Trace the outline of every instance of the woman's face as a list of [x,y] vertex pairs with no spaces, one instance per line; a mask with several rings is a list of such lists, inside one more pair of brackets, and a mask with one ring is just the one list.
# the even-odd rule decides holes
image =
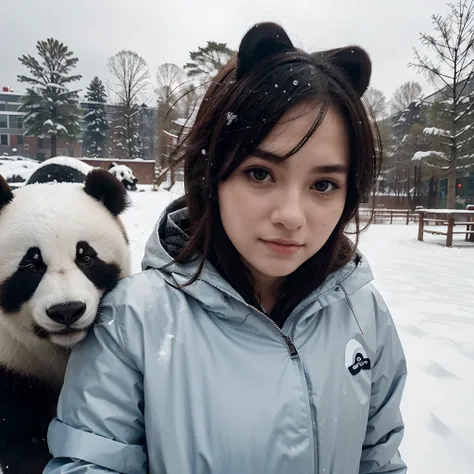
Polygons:
[[343,211],[347,193],[349,158],[349,143],[343,119],[330,107],[320,127],[297,153],[278,164],[271,157],[284,155],[295,147],[311,127],[317,116],[319,107],[308,102],[296,106],[286,113],[260,145],[255,153],[244,161],[219,188],[218,196],[221,219],[226,233],[245,263],[249,268],[256,283],[262,285],[272,284],[279,278],[290,274],[321,249],[338,223]]

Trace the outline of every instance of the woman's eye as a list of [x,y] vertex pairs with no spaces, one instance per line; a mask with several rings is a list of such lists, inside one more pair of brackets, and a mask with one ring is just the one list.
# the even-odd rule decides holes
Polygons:
[[262,168],[255,168],[248,170],[247,173],[252,179],[259,182],[263,181],[268,177],[270,176],[269,172]]
[[326,193],[333,190],[336,187],[335,184],[330,181],[325,180],[327,181],[321,181],[317,182],[314,186],[317,191],[322,193]]

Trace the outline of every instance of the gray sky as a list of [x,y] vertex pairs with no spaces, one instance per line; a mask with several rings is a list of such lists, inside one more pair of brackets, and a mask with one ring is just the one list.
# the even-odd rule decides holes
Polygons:
[[36,54],[35,41],[52,36],[66,44],[80,58],[75,72],[84,75],[79,87],[85,88],[95,74],[104,80],[110,79],[106,65],[107,58],[121,49],[132,49],[145,58],[154,79],[157,65],[171,61],[181,66],[188,60],[189,52],[210,40],[225,42],[236,50],[243,34],[254,22],[270,20],[280,22],[289,34],[296,46],[311,50],[331,48],[354,43],[366,48],[373,61],[372,85],[382,90],[389,99],[397,86],[408,80],[418,80],[424,87],[424,92],[432,91],[424,78],[406,66],[413,58],[413,46],[419,47],[419,32],[432,32],[431,14],[447,12],[446,0],[227,0],[17,0],[1,2],[0,11],[0,85],[8,85],[21,92],[25,86],[16,82],[17,74],[27,72],[17,59],[22,53]]

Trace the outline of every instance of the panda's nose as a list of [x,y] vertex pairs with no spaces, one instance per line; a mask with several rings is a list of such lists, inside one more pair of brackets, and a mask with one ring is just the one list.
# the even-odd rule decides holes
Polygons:
[[76,301],[71,301],[71,302],[56,304],[50,307],[46,311],[47,315],[54,321],[63,325],[68,326],[72,324],[80,318],[84,313],[86,309],[86,305],[82,302]]

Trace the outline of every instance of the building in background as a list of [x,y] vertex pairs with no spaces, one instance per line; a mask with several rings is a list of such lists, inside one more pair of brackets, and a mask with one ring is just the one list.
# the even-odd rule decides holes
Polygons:
[[[50,140],[46,138],[28,137],[24,135],[26,129],[23,124],[24,113],[19,111],[23,94],[14,92],[8,87],[0,87],[0,155],[7,153],[43,160],[50,157]],[[141,131],[144,144],[144,159],[153,159],[155,138],[154,134],[156,119],[156,107],[144,107],[141,111]],[[64,156],[81,157],[86,155],[82,145],[82,139],[69,141],[57,138],[57,154]],[[114,112],[117,106],[113,104],[105,104],[105,108],[107,121],[111,124]],[[85,115],[91,106],[89,102],[80,100],[80,105]],[[109,155],[109,149],[107,145],[104,154],[104,158],[116,158]],[[84,134],[86,127],[85,120],[81,120],[81,129]]]

